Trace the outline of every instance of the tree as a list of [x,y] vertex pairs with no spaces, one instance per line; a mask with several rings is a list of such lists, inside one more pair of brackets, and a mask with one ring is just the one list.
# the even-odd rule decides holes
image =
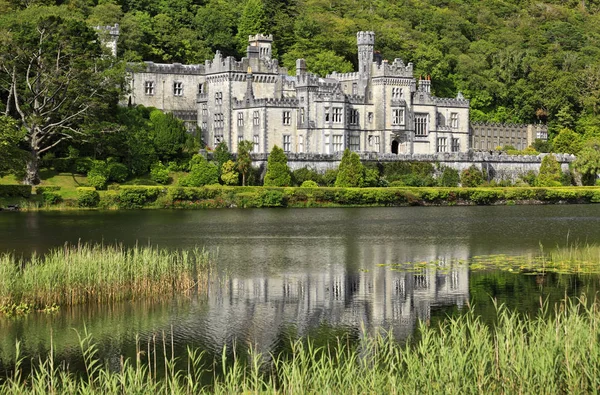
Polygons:
[[237,169],[242,176],[242,186],[246,186],[246,179],[251,169],[252,161],[250,154],[254,147],[254,142],[245,140],[238,143],[238,147],[236,165]]
[[562,184],[560,182],[562,173],[560,165],[557,160],[555,156],[551,154],[546,154],[542,160],[538,177],[537,182],[538,186],[548,187],[555,186],[559,186]]
[[464,187],[475,187],[479,186],[484,183],[484,179],[483,172],[474,165],[471,165],[469,168],[465,169],[461,172],[461,185]]
[[221,171],[221,179],[225,185],[238,185],[239,179],[239,174],[236,170],[235,164],[231,159],[226,162],[222,164]]
[[215,148],[213,156],[214,161],[216,165],[219,170],[220,174],[224,164],[225,163],[233,160],[233,155],[229,152],[227,144],[224,142],[220,142]]
[[68,15],[68,9],[61,7],[33,7],[4,16],[0,21],[0,97],[4,102],[5,114],[14,116],[26,131],[25,137],[30,155],[28,162],[25,182],[36,185],[39,181],[39,155],[51,150],[62,142],[85,135],[85,124],[93,123],[105,110],[118,102],[118,90],[124,81],[124,67],[117,67],[115,60],[106,55],[95,31],[80,20]]
[[171,112],[166,114],[156,109],[150,112],[150,121],[151,125],[150,136],[153,142],[155,149],[160,161],[167,162],[182,157],[188,137],[187,131],[183,122],[179,119],[175,118]]
[[7,116],[0,116],[0,159],[0,177],[8,173],[20,173],[24,168],[27,157],[27,153],[18,147],[23,141],[26,133],[25,130],[19,127],[17,121]]
[[198,187],[206,185],[218,184],[219,176],[217,167],[213,164],[209,162],[201,155],[195,154],[190,161],[190,174],[179,181],[182,186],[194,187]]
[[362,187],[364,180],[364,167],[360,161],[360,158],[357,153],[353,152],[348,149],[345,149],[338,169],[338,173],[335,182],[335,187]]
[[577,154],[581,149],[582,145],[581,136],[575,132],[570,129],[562,129],[559,133],[554,139],[552,145],[552,151],[555,153],[560,153]]
[[290,170],[287,164],[287,157],[282,149],[275,145],[272,150],[268,158],[267,169],[264,181],[264,186],[273,186],[282,187],[291,185],[291,177]]
[[574,166],[577,171],[582,174],[582,182],[585,184],[593,184],[595,181],[600,170],[600,139],[592,139],[587,142],[579,153],[574,163]]
[[267,17],[264,5],[262,0],[246,0],[237,28],[237,36],[240,53],[245,53],[245,50],[248,44],[248,38],[250,35],[261,34],[267,34]]

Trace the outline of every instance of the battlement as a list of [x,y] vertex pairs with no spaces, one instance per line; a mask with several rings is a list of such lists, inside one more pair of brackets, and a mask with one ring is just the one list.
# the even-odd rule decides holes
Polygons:
[[374,70],[373,77],[392,77],[413,78],[413,63],[408,63],[406,66],[402,60],[403,59],[396,58],[393,63],[390,64],[387,60],[383,60],[380,65],[374,62]]
[[347,95],[346,97],[347,101],[351,104],[364,104],[365,102],[365,96],[363,95]]
[[235,99],[233,103],[233,108],[236,109],[246,108],[247,106],[252,107],[273,107],[294,108],[298,107],[299,103],[298,99],[294,97],[284,97],[279,99],[269,98],[258,99],[248,100],[241,100]]
[[314,86],[318,86],[319,82],[319,77],[313,74],[309,73],[304,73],[306,74],[296,75],[296,85]]
[[165,64],[150,62],[144,62],[146,67],[145,70],[146,73],[169,74],[192,75],[203,75],[205,69],[204,65],[186,65],[178,63],[169,64]]
[[361,31],[357,33],[357,43],[359,46],[362,45],[368,45],[373,46],[375,43],[375,33],[372,31]]
[[439,105],[437,106],[454,107],[469,108],[469,100],[465,99],[451,98],[442,98],[434,97],[435,104]]
[[359,73],[357,72],[343,73],[338,73],[334,71],[330,74],[327,75],[326,78],[335,79],[339,81],[349,81],[358,80],[359,78]]
[[248,40],[249,42],[264,41],[272,42],[273,40],[273,35],[269,34],[270,35],[265,35],[258,33],[260,34],[253,35],[249,35],[249,39]]

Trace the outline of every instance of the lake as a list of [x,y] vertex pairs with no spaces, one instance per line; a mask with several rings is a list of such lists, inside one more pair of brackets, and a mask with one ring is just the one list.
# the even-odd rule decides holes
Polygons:
[[[366,333],[388,330],[399,341],[405,341],[414,333],[419,321],[432,322],[465,311],[467,305],[474,303],[476,312],[488,321],[494,320],[493,298],[521,312],[535,314],[542,300],[552,305],[567,296],[595,295],[600,286],[600,277],[593,275],[524,275],[498,271],[472,271],[462,262],[476,256],[501,254],[536,256],[543,249],[574,242],[597,243],[600,239],[600,205],[544,205],[532,206],[273,209],[223,209],[188,211],[149,211],[0,213],[0,252],[9,252],[26,257],[69,243],[88,242],[156,245],[174,250],[202,246],[216,254],[217,272],[206,297],[178,297],[158,303],[132,302],[107,305],[64,308],[55,314],[34,314],[18,319],[0,318],[0,369],[14,362],[14,344],[19,338],[25,356],[41,355],[49,350],[51,337],[56,353],[76,366],[80,352],[77,336],[87,330],[92,333],[102,356],[117,368],[121,354],[132,358],[136,351],[136,338],[140,348],[162,347],[163,336],[181,354],[187,346],[202,348],[211,356],[220,355],[224,347],[244,349],[250,344],[263,353],[284,351],[292,339],[306,335],[323,343],[341,335],[357,340]],[[437,261],[437,266],[406,272],[392,270],[391,263]]]

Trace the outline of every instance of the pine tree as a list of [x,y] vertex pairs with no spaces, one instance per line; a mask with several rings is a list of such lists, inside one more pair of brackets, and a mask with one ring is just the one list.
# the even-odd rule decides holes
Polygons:
[[274,146],[268,158],[267,171],[264,180],[264,186],[275,186],[282,187],[291,185],[291,175],[290,170],[287,164],[287,158],[283,150],[277,146]]
[[364,182],[364,167],[360,161],[358,154],[347,149],[346,149],[343,154],[339,169],[335,183],[335,187],[361,187]]
[[241,53],[245,54],[245,51],[248,44],[248,38],[250,35],[263,34],[267,34],[267,16],[264,5],[262,0],[247,0],[238,23],[238,29],[237,37],[239,49]]
[[560,186],[561,172],[562,174],[560,165],[553,154],[549,154],[543,157],[537,182],[538,186],[542,186],[546,187],[551,186]]

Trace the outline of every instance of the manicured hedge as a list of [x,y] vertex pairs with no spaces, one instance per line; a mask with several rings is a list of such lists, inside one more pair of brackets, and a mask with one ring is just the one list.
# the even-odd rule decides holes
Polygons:
[[17,197],[30,198],[32,191],[32,185],[25,185],[15,184],[13,185],[0,185],[0,197]]
[[97,207],[100,201],[100,197],[98,192],[92,187],[78,187],[77,190],[77,203],[79,207],[92,208]]
[[46,192],[57,192],[61,190],[61,187],[59,186],[37,186],[35,189],[35,193],[38,195],[42,195]]

